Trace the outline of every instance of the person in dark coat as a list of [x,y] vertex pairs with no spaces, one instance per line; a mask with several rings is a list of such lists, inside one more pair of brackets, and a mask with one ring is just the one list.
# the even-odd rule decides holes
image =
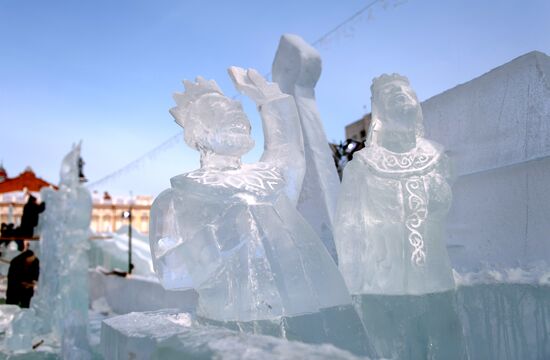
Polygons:
[[[39,218],[39,214],[45,210],[45,203],[38,204],[36,198],[32,195],[30,195],[28,200],[23,209],[23,214],[21,219],[21,223],[17,231],[17,235],[20,237],[32,237],[34,234],[34,229],[38,224]],[[23,240],[17,240],[18,250],[21,251],[24,249],[24,244]]]
[[6,295],[6,304],[11,304],[18,305],[23,308],[28,308],[30,304],[30,301],[34,293],[34,287],[39,277],[39,260],[31,250],[26,250],[11,260],[8,272],[8,285]]

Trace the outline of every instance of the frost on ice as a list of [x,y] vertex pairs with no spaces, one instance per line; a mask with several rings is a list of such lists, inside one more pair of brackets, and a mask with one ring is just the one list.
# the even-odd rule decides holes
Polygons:
[[285,34],[281,38],[273,64],[272,71],[274,80],[284,93],[291,95],[295,98],[304,139],[304,145],[306,166],[304,179],[298,203],[298,209],[303,216],[310,224],[322,240],[332,257],[336,260],[337,256],[333,236],[333,220],[340,184],[332,155],[315,100],[315,86],[321,74],[321,58],[319,52],[297,35]]
[[444,220],[451,202],[450,173],[449,162],[441,147],[423,137],[422,111],[416,95],[405,77],[395,74],[379,76],[372,83],[372,122],[365,148],[357,153],[345,169],[335,225],[335,235],[340,269],[352,294],[377,349],[382,356],[405,358],[461,358],[464,354],[461,328],[454,298],[454,280],[444,240]]
[[[166,289],[196,288],[199,294],[197,315],[205,321],[237,326],[246,331],[272,333],[274,323],[280,336],[290,333],[305,341],[315,341],[311,329],[301,328],[310,323],[320,327],[321,331],[341,333],[335,326],[346,326],[350,332],[347,342],[354,343],[354,352],[366,346],[358,317],[351,310],[351,300],[343,280],[329,254],[314,231],[296,209],[305,170],[303,143],[299,117],[293,97],[281,92],[276,84],[268,83],[258,72],[232,67],[229,72],[236,87],[256,102],[262,118],[265,141],[265,150],[259,162],[254,164],[241,164],[241,156],[250,150],[254,144],[250,134],[250,124],[240,103],[225,96],[214,81],[197,78],[196,82],[184,81],[186,92],[175,94],[176,107],[170,110],[179,125],[185,128],[185,143],[201,152],[201,169],[171,178],[172,187],[157,196],[151,211],[150,243],[155,270]],[[333,321],[325,312],[339,312],[349,315],[347,322]]]

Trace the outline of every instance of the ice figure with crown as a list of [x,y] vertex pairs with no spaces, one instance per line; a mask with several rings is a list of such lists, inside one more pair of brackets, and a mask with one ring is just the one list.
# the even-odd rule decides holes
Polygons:
[[186,92],[174,96],[177,106],[170,111],[178,124],[184,127],[186,143],[200,152],[201,169],[171,178],[171,187],[156,197],[151,210],[150,245],[155,269],[163,286],[168,289],[195,288],[199,294],[197,316],[202,322],[221,325],[242,331],[272,335],[309,342],[329,342],[357,353],[369,352],[365,334],[341,275],[319,238],[298,212],[296,206],[304,175],[304,155],[302,133],[294,99],[282,93],[277,85],[267,82],[258,72],[232,67],[229,71],[236,88],[256,102],[262,118],[265,141],[265,150],[259,162],[252,164],[241,164],[241,156],[250,150],[254,143],[250,135],[250,124],[239,102],[226,97],[215,82],[198,77],[196,82],[184,81]]
[[335,235],[340,269],[377,350],[382,356],[417,359],[424,358],[451,359],[464,357],[462,333],[454,299],[454,280],[444,240],[444,221],[451,203],[451,172],[448,159],[441,146],[423,137],[422,112],[419,102],[406,77],[395,74],[381,76],[372,82],[372,122],[365,148],[355,154],[353,159],[345,168],[337,212]]
[[46,211],[40,216],[41,242],[40,246],[41,264],[37,295],[32,299],[32,307],[43,324],[43,331],[51,332],[60,342],[63,358],[85,358],[89,355],[87,331],[88,321],[88,242],[92,205],[91,195],[87,189],[81,185],[79,175],[80,144],[77,144],[64,158],[61,165],[59,190],[44,188],[41,192],[41,197],[46,203]]

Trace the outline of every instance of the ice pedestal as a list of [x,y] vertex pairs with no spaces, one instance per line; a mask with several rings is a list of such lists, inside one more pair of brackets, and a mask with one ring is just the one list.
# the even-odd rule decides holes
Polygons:
[[385,358],[404,359],[467,359],[466,348],[463,339],[463,333],[454,291],[428,294],[419,296],[411,295],[373,295],[375,294],[353,296],[357,310],[362,316],[363,321],[370,335],[371,340],[379,355]]
[[200,324],[188,314],[165,310],[157,312],[133,313],[109,319],[103,322],[102,329],[102,348],[103,356],[107,359],[227,359],[343,359],[360,359],[354,355],[330,345],[313,345],[267,336],[248,334],[221,327]]
[[204,318],[197,318],[198,323],[218,326],[245,333],[267,335],[312,344],[330,344],[355,354],[364,355],[371,355],[375,353],[365,330],[353,306],[349,305],[322,309],[315,313],[284,317],[278,319],[251,321],[247,322],[241,321],[215,321]]

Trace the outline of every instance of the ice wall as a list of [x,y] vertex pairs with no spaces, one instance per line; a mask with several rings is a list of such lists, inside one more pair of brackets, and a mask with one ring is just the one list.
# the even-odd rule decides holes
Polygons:
[[483,360],[488,359],[509,360],[550,359],[550,286],[513,283],[481,283],[469,286],[462,286],[458,288],[458,304],[466,341],[471,360]]
[[286,34],[281,37],[272,67],[273,79],[280,87],[284,93],[294,96],[299,114],[304,141],[304,148],[306,164],[306,170],[298,204],[298,210],[310,224],[322,240],[333,259],[337,260],[337,256],[332,233],[333,229],[333,220],[340,184],[332,155],[316,103],[315,94],[315,86],[321,74],[321,58],[319,52],[297,35]]
[[463,270],[472,270],[488,265],[492,267],[508,267],[523,266],[540,261],[550,263],[550,243],[547,238],[550,231],[550,188],[549,184],[550,128],[550,57],[540,52],[530,52],[479,77],[422,102],[426,136],[442,144],[454,161],[458,179],[453,188],[454,199],[448,220],[448,239],[449,251],[454,267]]

